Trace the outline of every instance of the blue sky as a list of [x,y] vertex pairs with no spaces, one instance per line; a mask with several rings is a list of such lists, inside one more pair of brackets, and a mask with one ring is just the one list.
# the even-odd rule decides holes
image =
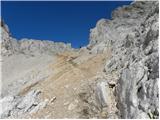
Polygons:
[[89,1],[78,1],[63,2],[61,1],[58,2],[54,1],[43,1],[39,2],[27,1],[19,1],[15,2],[7,1],[1,3],[2,11],[2,17],[7,25],[8,25],[12,34],[12,36],[18,39],[25,38],[44,40],[52,40],[58,42],[60,42],[71,43],[73,48],[78,48],[78,47],[87,45],[89,41],[89,32],[91,28],[95,27],[96,23],[99,19],[104,18],[110,19],[111,17],[111,12],[117,7],[130,4],[132,2],[126,1]]

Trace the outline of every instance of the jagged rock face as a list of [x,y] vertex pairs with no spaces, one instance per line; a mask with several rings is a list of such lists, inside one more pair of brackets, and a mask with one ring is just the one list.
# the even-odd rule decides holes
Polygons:
[[57,43],[52,41],[33,40],[34,39],[22,39],[17,41],[17,40],[11,37],[9,30],[7,26],[4,22],[1,22],[2,39],[1,42],[1,52],[2,56],[9,56],[15,53],[16,54],[20,54],[18,53],[25,54],[33,55],[40,54],[50,54],[59,53],[65,51],[72,51],[71,44],[65,44],[61,42]]
[[1,112],[0,110],[0,118],[18,118],[16,117],[22,118],[26,116],[29,116],[29,113],[34,113],[38,111],[39,110],[44,108],[48,102],[48,100],[42,101],[41,101],[38,96],[42,92],[37,90],[33,90],[31,91],[27,94],[24,96],[9,96],[5,97],[2,99],[0,99],[0,103],[2,108],[3,108]]
[[62,51],[67,51],[71,50],[71,45],[69,44],[60,43],[56,43],[49,41],[33,40],[23,39],[19,41],[20,47],[20,51],[26,54],[32,53],[35,54],[33,53],[38,53],[43,54],[43,53],[47,54],[46,53],[50,54],[64,52]]
[[106,47],[110,47],[112,51],[112,56],[111,60],[106,62],[105,70],[107,74],[112,73],[116,71],[119,76],[119,80],[117,81],[116,92],[117,100],[121,118],[158,118],[159,114],[158,111],[159,105],[158,107],[159,100],[158,85],[159,73],[158,68],[159,64],[158,45],[158,36],[159,38],[158,31],[159,33],[158,26],[158,18],[159,12],[158,5],[158,1],[138,1],[133,3],[129,6],[125,6],[116,10],[112,13],[112,20],[105,20],[103,19],[98,22],[95,28],[91,30],[90,38],[91,38],[89,47],[93,53],[97,53],[101,45],[102,53]]
[[1,52],[2,56],[8,55],[7,56],[12,54],[18,51],[19,46],[16,40],[11,37],[10,34],[8,26],[2,21],[1,22],[1,29],[0,27],[1,31]]
[[[50,113],[54,115],[49,117],[63,117],[66,115],[70,117],[74,117],[78,118],[76,112],[78,107],[78,116],[81,112],[80,118],[145,118],[159,118],[159,113],[158,109],[159,97],[158,86],[159,72],[158,68],[159,66],[158,43],[159,32],[158,19],[159,12],[158,5],[158,1],[139,1],[133,2],[130,6],[126,6],[116,9],[112,14],[112,20],[101,19],[97,23],[95,28],[91,29],[90,42],[88,46],[76,51],[72,49],[70,45],[62,43],[56,43],[49,41],[33,40],[23,39],[18,41],[12,38],[6,25],[1,23],[2,35],[1,48],[2,46],[2,57],[9,56],[2,62],[6,70],[3,74],[10,78],[4,80],[6,81],[14,81],[14,83],[5,85],[10,88],[3,93],[4,94],[0,100],[1,105],[8,106],[2,111],[0,111],[0,118],[32,118],[33,113],[39,117],[38,112],[42,113],[41,117],[48,116]],[[62,52],[65,51],[71,51],[69,54],[65,53],[51,56],[50,54]],[[19,71],[20,75],[10,72],[11,76],[7,75],[10,68],[18,74]],[[76,52],[76,55],[71,55],[72,52]],[[43,96],[48,98],[43,99],[39,99]],[[57,106],[56,110],[52,105],[52,104]],[[39,64],[39,66],[34,66],[35,64]],[[47,57],[43,55],[47,53]],[[56,61],[51,57],[55,57]],[[64,116],[63,112],[67,112]],[[18,62],[17,58],[21,59]],[[77,91],[78,96],[75,95]],[[45,111],[40,112],[41,109]],[[44,109],[46,106],[49,108]],[[23,65],[24,62],[27,65]],[[21,63],[23,66],[21,69]],[[68,106],[66,111],[66,105]],[[51,105],[50,107],[46,105]]]

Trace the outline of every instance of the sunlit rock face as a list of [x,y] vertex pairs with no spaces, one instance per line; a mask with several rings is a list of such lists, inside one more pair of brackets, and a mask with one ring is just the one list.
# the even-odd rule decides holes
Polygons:
[[0,27],[1,31],[1,55],[3,56],[7,55],[7,56],[12,54],[18,51],[19,47],[18,42],[14,39],[11,37],[8,26],[2,21],[1,22],[1,29]]
[[159,114],[158,111],[159,105],[158,107],[159,95],[158,90],[159,70],[158,65],[159,67],[158,42],[159,34],[158,16],[159,14],[158,1],[136,1],[138,2],[133,2],[130,6],[126,6],[118,8],[112,13],[112,20],[108,20],[102,19],[98,22],[95,28],[91,30],[90,39],[90,43],[88,47],[91,47],[91,51],[97,54],[100,48],[104,51],[107,47],[112,49],[112,58],[106,62],[105,70],[106,74],[111,73],[118,70],[119,78],[117,81],[116,93],[118,110],[120,110],[120,114],[121,118],[158,118]]
[[42,40],[37,40],[29,39],[25,38],[20,40],[17,40],[11,36],[11,34],[7,25],[2,21],[1,24],[1,38],[2,36],[1,43],[1,52],[2,56],[9,56],[15,54],[25,54],[32,55],[50,54],[59,53],[64,51],[68,51],[72,50],[71,45],[72,44],[66,44],[61,42],[57,42]]
[[159,70],[159,56],[158,51],[159,25],[158,20],[159,12],[158,1],[136,1],[131,3],[131,5],[120,7],[113,11],[111,21],[103,18],[98,21],[95,27],[90,30],[90,41],[87,46],[77,50],[73,49],[70,44],[58,43],[52,41],[28,39],[26,38],[19,40],[14,39],[9,31],[9,29],[2,20],[1,23],[1,45],[2,81],[3,85],[2,90],[2,94],[0,100],[0,105],[5,108],[0,113],[0,118],[81,118],[107,118],[111,119],[119,118],[132,119],[141,118],[145,119],[150,118],[159,118],[159,94],[158,90]]

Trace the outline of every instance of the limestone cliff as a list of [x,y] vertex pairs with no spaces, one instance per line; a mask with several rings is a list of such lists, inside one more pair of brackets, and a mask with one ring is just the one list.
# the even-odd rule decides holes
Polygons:
[[104,18],[98,21],[95,27],[90,30],[90,41],[88,45],[78,50],[73,49],[70,44],[56,43],[51,41],[33,40],[24,39],[18,40],[11,37],[8,26],[1,21],[1,50],[2,80],[0,106],[1,109],[0,114],[0,118],[111,118],[122,118],[126,119],[139,118],[148,119],[159,118],[159,94],[158,90],[159,72],[159,56],[158,52],[159,26],[158,20],[159,16],[159,1],[135,1],[130,4],[132,5],[120,7],[113,11],[111,21]]
[[120,111],[120,116],[123,118],[157,118],[159,114],[158,115],[159,91],[158,93],[159,70],[158,65],[159,67],[158,43],[159,35],[159,25],[158,21],[159,17],[159,5],[158,1],[139,1],[133,2],[130,6],[126,6],[116,9],[112,14],[112,20],[101,19],[97,24],[95,28],[91,30],[89,48],[90,46],[93,53],[105,52],[104,51],[107,47],[111,48],[112,55],[111,60],[107,61],[104,69],[107,74],[116,72],[117,76],[119,76],[116,82],[116,88],[117,106]]

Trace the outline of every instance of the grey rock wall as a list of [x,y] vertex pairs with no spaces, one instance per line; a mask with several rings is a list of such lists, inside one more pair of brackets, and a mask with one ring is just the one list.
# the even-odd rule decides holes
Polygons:
[[[107,52],[107,48],[111,50],[111,58],[107,60],[104,66],[104,71],[106,75],[114,74],[116,71],[116,80],[114,84],[114,91],[116,99],[117,107],[119,111],[115,114],[115,110],[113,111],[115,118],[126,118],[124,119],[141,118],[145,119],[150,118],[159,118],[159,88],[158,84],[159,78],[159,57],[158,50],[159,28],[159,24],[158,20],[159,16],[159,1],[135,1],[131,5],[118,8],[114,11],[113,11],[111,20],[104,19],[104,18],[98,21],[95,28],[91,29],[90,38],[90,42],[88,46],[80,50],[80,54],[87,51],[91,54],[96,54],[103,53]],[[53,42],[49,41],[33,40],[23,39],[19,41],[11,37],[8,27],[2,22],[1,25],[2,32],[1,49],[1,56],[10,56],[16,54],[34,55],[51,54],[57,53],[65,51],[73,51],[70,44],[58,43]],[[9,114],[18,114],[20,108],[22,113],[25,112],[34,112],[41,108],[41,107],[45,106],[45,103],[36,102],[37,98],[37,94],[33,91],[20,98],[16,98],[16,101],[20,100],[20,103],[15,102],[15,97],[7,97],[0,100],[7,105],[12,105],[3,110],[5,111],[0,115],[3,118],[10,116]],[[87,98],[87,105],[93,108],[89,109],[97,112],[93,113],[92,111],[90,116],[100,118],[99,111],[106,113],[110,113],[106,109],[102,110],[98,110],[104,107],[108,108],[112,100],[110,100],[109,90],[113,88],[109,88],[109,83],[105,77],[101,83],[99,79],[99,81],[94,88],[95,92],[94,95],[90,94]],[[86,97],[84,94],[80,94],[81,98]],[[86,60],[86,56],[82,59]],[[16,113],[10,113],[10,111],[15,112]],[[89,98],[93,98],[90,101]],[[97,101],[94,101],[96,97]],[[36,109],[29,109],[34,108]]]
[[159,72],[159,67],[158,69],[159,64],[158,43],[159,33],[158,35],[159,29],[158,20],[159,14],[158,1],[139,1],[133,2],[130,6],[126,6],[116,9],[112,14],[112,20],[107,20],[103,19],[99,20],[95,28],[91,30],[90,39],[90,43],[88,46],[91,50],[95,54],[99,53],[100,48],[103,53],[106,48],[111,48],[112,56],[110,60],[106,62],[106,64],[104,68],[107,74],[113,73],[115,71],[118,73],[119,79],[117,82],[116,88],[117,106],[120,112],[120,118],[158,118],[159,114],[158,110],[159,106],[158,104],[159,98],[158,88]]

